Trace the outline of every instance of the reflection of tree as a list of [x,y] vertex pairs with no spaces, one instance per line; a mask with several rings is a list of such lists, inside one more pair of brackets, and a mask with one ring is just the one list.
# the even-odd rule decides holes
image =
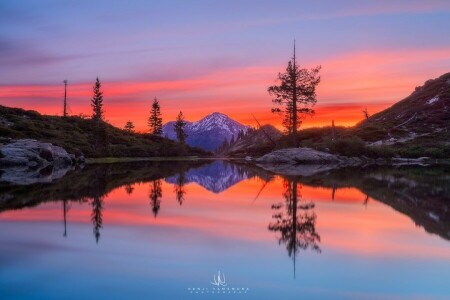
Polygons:
[[107,182],[105,179],[105,173],[109,170],[107,169],[102,170],[100,169],[93,173],[93,177],[91,179],[92,186],[91,189],[92,200],[91,201],[92,210],[91,215],[91,220],[93,224],[93,233],[97,244],[100,238],[100,229],[102,228],[103,220],[102,214],[104,202],[105,190]]
[[67,199],[63,200],[63,213],[64,231],[63,236],[66,237],[67,235],[67,213],[70,208],[70,207],[67,200],[65,200]]
[[150,184],[150,189],[149,196],[153,214],[156,219],[156,217],[160,209],[162,194],[162,183],[161,179],[153,180]]
[[91,205],[92,205],[92,209],[91,220],[93,224],[93,231],[97,244],[101,236],[100,232],[101,227],[102,229],[102,225],[103,217],[102,219],[103,201],[103,197],[99,197],[95,196],[97,197],[93,197]]
[[130,184],[126,184],[125,187],[124,187],[127,194],[130,195],[133,193],[134,189],[134,185]]
[[177,176],[176,181],[174,186],[174,190],[176,197],[177,201],[181,206],[184,200],[184,196],[186,193],[184,186],[186,182],[185,174],[184,172],[180,172]]
[[292,257],[294,262],[294,277],[295,275],[295,262],[296,254],[301,250],[311,249],[318,252],[321,251],[319,247],[320,237],[315,228],[316,219],[316,215],[314,211],[315,204],[311,202],[306,202],[302,201],[300,192],[301,186],[298,182],[297,177],[292,180],[286,180],[284,183],[284,190],[283,196],[285,199],[285,203],[279,203],[272,206],[276,213],[272,216],[274,220],[268,225],[268,230],[280,233],[279,244],[286,244],[289,257]]

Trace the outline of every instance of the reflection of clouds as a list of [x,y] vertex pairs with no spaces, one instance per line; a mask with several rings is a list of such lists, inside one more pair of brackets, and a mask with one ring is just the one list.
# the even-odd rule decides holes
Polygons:
[[[60,240],[61,235],[52,230],[56,227],[52,224],[43,222],[36,223],[24,222],[7,222],[1,221],[0,225],[2,229],[0,232],[0,266],[2,269],[11,265],[15,265],[19,263],[24,264],[35,259],[42,255],[48,255],[49,253],[66,252],[76,253],[82,249],[80,246],[71,244],[60,243],[61,239]],[[55,233],[50,235],[41,235],[45,232]],[[40,232],[36,235],[36,230]]]

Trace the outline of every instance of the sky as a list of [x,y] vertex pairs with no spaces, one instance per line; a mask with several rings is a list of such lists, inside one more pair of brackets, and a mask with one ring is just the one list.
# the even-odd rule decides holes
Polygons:
[[122,128],[127,120],[133,121],[139,131],[145,131],[152,100],[157,97],[161,105],[164,122],[173,120],[181,109],[188,120],[195,121],[215,111],[224,113],[244,124],[256,126],[253,115],[262,123],[270,123],[280,128],[282,118],[271,113],[272,103],[266,88],[275,84],[278,72],[283,72],[293,53],[293,41],[296,40],[297,58],[302,67],[311,68],[321,64],[321,82],[318,88],[316,114],[304,120],[303,127],[330,125],[333,119],[337,125],[352,126],[363,118],[362,110],[366,108],[373,114],[408,96],[416,86],[450,71],[450,1],[282,1],[110,1],[25,1],[1,0],[0,5],[0,105],[31,109],[46,114],[61,115],[63,110],[64,80],[68,80],[68,98],[70,115],[89,114],[93,85],[97,75],[102,83],[106,121]]

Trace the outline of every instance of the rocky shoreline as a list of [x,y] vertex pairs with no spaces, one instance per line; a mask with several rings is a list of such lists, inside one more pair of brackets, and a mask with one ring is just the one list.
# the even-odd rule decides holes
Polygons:
[[[37,183],[51,182],[62,177],[69,171],[77,167],[83,166],[86,158],[81,154],[71,154],[61,147],[31,139],[4,140],[0,145],[0,181],[18,185],[25,185]],[[267,171],[284,175],[299,176],[308,176],[344,167],[363,167],[374,164],[383,165],[405,165],[412,164],[424,166],[428,164],[428,158],[410,159],[400,158],[384,159],[380,158],[376,159],[365,157],[348,157],[316,150],[311,148],[287,148],[274,151],[256,159],[249,158],[255,165]]]
[[381,165],[406,165],[404,164],[426,165],[428,158],[424,157],[416,159],[397,158],[387,159],[380,158],[374,159],[363,156],[359,157],[348,157],[316,150],[311,148],[301,147],[299,148],[287,148],[274,151],[263,156],[255,160],[256,165],[268,171],[284,175],[299,176],[309,176],[338,168],[364,166],[376,164]]

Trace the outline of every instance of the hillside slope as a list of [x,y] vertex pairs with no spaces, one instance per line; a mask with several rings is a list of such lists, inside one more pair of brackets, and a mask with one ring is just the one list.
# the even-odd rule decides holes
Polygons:
[[148,134],[129,133],[104,122],[104,128],[103,137],[104,142],[102,147],[94,147],[96,139],[93,132],[93,122],[89,119],[85,119],[75,116],[66,117],[42,115],[34,111],[28,111],[17,108],[11,108],[0,106],[0,142],[6,142],[8,138],[16,139],[27,138],[35,139],[44,142],[48,142],[64,148],[70,153],[82,152],[86,157],[103,157],[107,156],[120,157],[140,157],[163,156],[196,155],[203,155],[207,153],[199,149],[190,148],[184,149],[175,142],[165,138]]
[[257,129],[248,130],[246,134],[239,138],[232,144],[228,147],[222,150],[222,154],[229,156],[239,157],[243,157],[248,155],[253,156],[258,156],[266,153],[273,150],[276,146],[276,142],[282,137],[282,133],[272,125],[266,124]]
[[418,144],[427,146],[445,146],[450,144],[450,73],[446,73],[438,78],[426,81],[424,85],[416,88],[412,94],[385,110],[374,115],[357,125],[354,132],[364,140],[375,144],[395,145],[404,144],[408,145]]

